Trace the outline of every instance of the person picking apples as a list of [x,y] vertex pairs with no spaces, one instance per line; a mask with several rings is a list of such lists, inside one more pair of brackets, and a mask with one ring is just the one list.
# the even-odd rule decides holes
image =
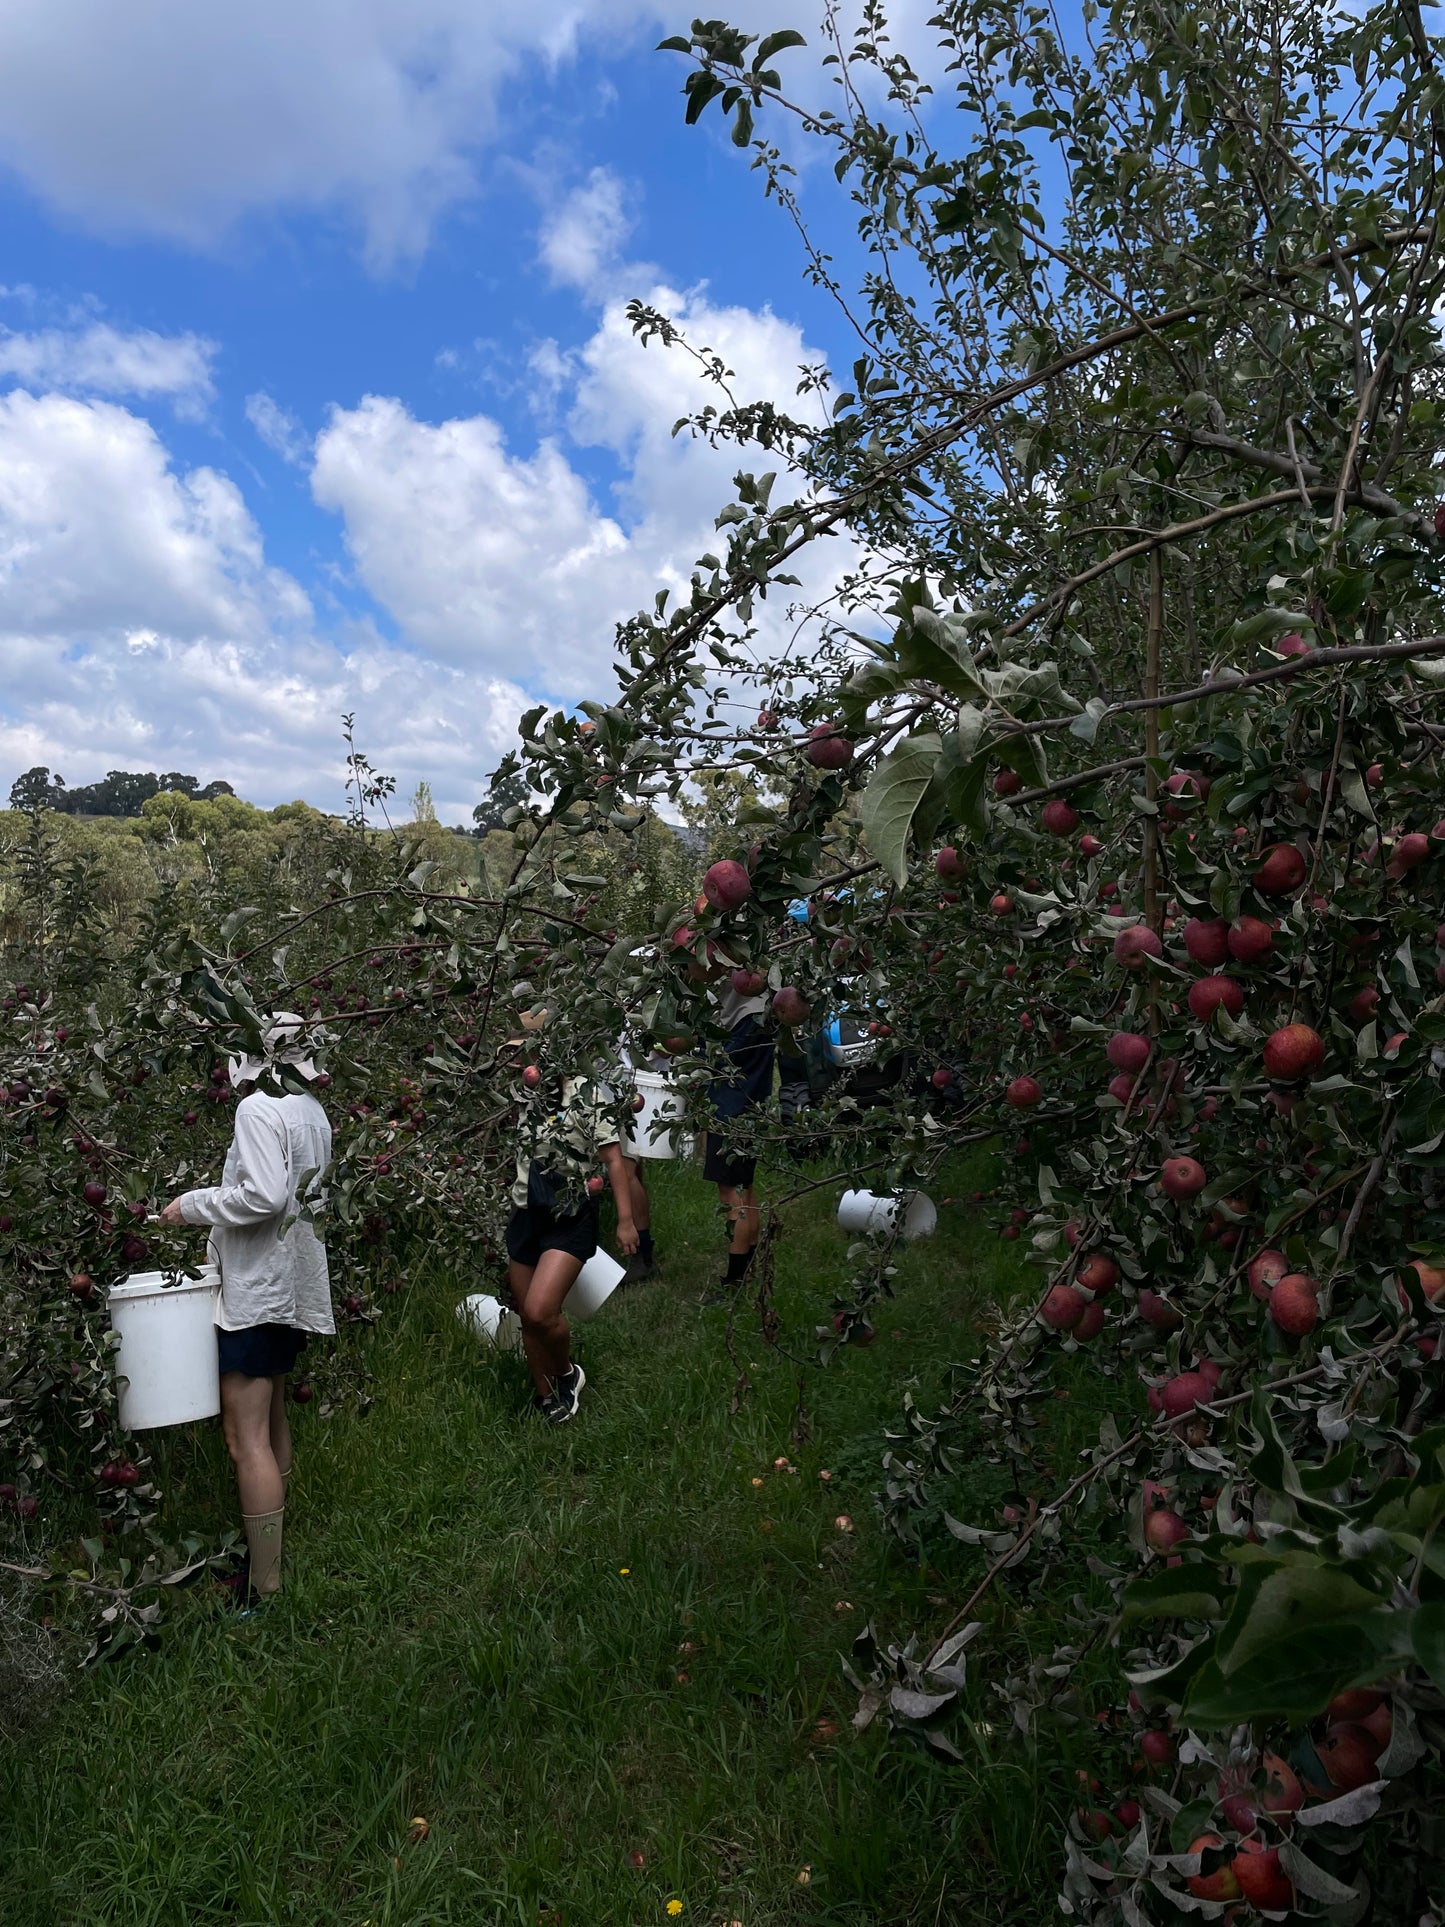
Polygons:
[[310,1333],[334,1333],[326,1249],[313,1220],[325,1204],[324,1175],[331,1161],[332,1133],[324,1108],[307,1086],[319,1076],[297,1015],[282,1011],[268,1020],[263,1053],[231,1060],[230,1083],[240,1099],[219,1185],[184,1192],[165,1205],[160,1222],[209,1228],[208,1251],[222,1279],[217,1311],[221,1414],[227,1447],[235,1469],[248,1556],[235,1581],[238,1599],[270,1597],[281,1590],[284,1513],[294,1457],[285,1404],[286,1379]]
[[[534,1386],[533,1410],[555,1425],[574,1419],[586,1380],[582,1367],[570,1357],[570,1327],[561,1307],[585,1264],[598,1249],[601,1181],[593,1168],[600,1160],[616,1205],[618,1249],[628,1259],[639,1249],[627,1165],[612,1116],[615,1102],[604,1084],[592,1077],[563,1077],[554,1102],[549,1102],[549,1081],[534,1064],[523,1071],[523,1089],[537,1098],[524,1098],[518,1122],[517,1159],[506,1238],[510,1295],[521,1320],[523,1347]],[[545,1022],[545,1013],[528,1028],[537,1029]]]
[[[768,1008],[766,979],[759,973],[736,969],[712,990],[720,1024],[728,1035],[724,1050],[726,1065],[713,1080],[710,1093],[711,1112],[719,1124],[735,1120],[772,1099],[776,1045],[761,1019]],[[704,1296],[704,1303],[721,1303],[739,1288],[751,1262],[760,1232],[760,1218],[755,1191],[756,1157],[730,1150],[724,1132],[711,1128],[705,1133],[704,1178],[717,1186],[719,1202],[729,1229],[727,1264],[722,1280]]]

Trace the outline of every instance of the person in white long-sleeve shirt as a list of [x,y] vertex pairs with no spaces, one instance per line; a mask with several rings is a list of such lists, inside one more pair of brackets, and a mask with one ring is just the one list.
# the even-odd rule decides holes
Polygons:
[[273,1095],[256,1088],[256,1080],[284,1061],[309,1080],[317,1070],[298,1042],[302,1020],[282,1012],[267,1031],[268,1057],[232,1060],[231,1081],[240,1098],[220,1184],[183,1193],[164,1208],[162,1222],[209,1227],[209,1253],[222,1278],[217,1317],[223,1429],[236,1474],[249,1555],[249,1590],[261,1597],[280,1591],[285,1496],[292,1464],[292,1445],[286,1413],[286,1380],[309,1334],[335,1331],[325,1246],[309,1216],[324,1204],[324,1175],[331,1160],[331,1129],[322,1106],[310,1092]]

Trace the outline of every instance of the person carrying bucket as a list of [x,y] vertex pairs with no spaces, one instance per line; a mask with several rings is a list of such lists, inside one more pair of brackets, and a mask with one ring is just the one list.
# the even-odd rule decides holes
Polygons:
[[[618,1248],[629,1260],[639,1249],[627,1167],[612,1114],[616,1101],[603,1083],[594,1077],[566,1077],[560,1081],[559,1101],[538,1119],[525,1103],[519,1126],[516,1172],[510,1195],[512,1208],[506,1230],[509,1289],[521,1321],[523,1346],[534,1387],[533,1410],[555,1425],[574,1419],[586,1380],[582,1367],[570,1357],[570,1327],[561,1307],[585,1264],[598,1249],[601,1181],[594,1166],[601,1162],[616,1205]],[[522,1018],[525,1030],[537,1031],[546,1023],[546,1012]],[[543,1078],[533,1079],[523,1070],[524,1087],[542,1092]]]
[[[161,1223],[209,1228],[209,1253],[221,1276],[217,1315],[222,1427],[236,1474],[248,1552],[240,1589],[262,1599],[281,1591],[284,1512],[293,1459],[284,1383],[310,1333],[334,1333],[326,1248],[311,1219],[325,1202],[323,1179],[331,1159],[332,1135],[325,1111],[311,1091],[282,1088],[282,1073],[309,1085],[319,1073],[303,1039],[303,1019],[285,1011],[268,1020],[263,1055],[233,1058],[229,1068],[231,1087],[240,1099],[219,1185],[184,1192],[163,1207]],[[279,1090],[259,1088],[262,1079]]]
[[[627,1173],[632,1217],[638,1236],[637,1250],[628,1265],[623,1281],[628,1286],[652,1277],[658,1262],[651,1229],[651,1198],[645,1181],[643,1156],[627,1156],[624,1150],[624,1161]],[[635,1042],[628,1031],[618,1041],[617,1055],[622,1074],[620,1082],[624,1088],[631,1088],[638,1069],[656,1072],[667,1067],[666,1055]]]

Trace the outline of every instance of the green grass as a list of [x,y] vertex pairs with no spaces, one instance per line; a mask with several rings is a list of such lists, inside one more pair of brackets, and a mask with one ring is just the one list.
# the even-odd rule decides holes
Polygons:
[[[709,1191],[688,1168],[653,1167],[661,1276],[616,1298],[579,1346],[590,1380],[579,1422],[554,1432],[527,1417],[521,1367],[476,1348],[452,1312],[462,1292],[488,1283],[416,1274],[377,1328],[344,1333],[335,1375],[366,1362],[371,1406],[296,1413],[297,1471],[287,1522],[287,1592],[261,1614],[238,1620],[196,1587],[173,1599],[160,1648],[82,1674],[51,1724],[0,1764],[0,1916],[8,1927],[202,1927],[202,1923],[571,1923],[660,1923],[676,1898],[687,1922],[898,1924],[1051,1920],[1058,1817],[1070,1770],[1052,1744],[1035,1754],[987,1734],[987,1680],[966,1766],[948,1769],[849,1725],[855,1704],[837,1663],[870,1612],[883,1636],[941,1625],[981,1557],[959,1549],[951,1569],[914,1567],[873,1523],[881,1432],[909,1388],[928,1411],[949,1359],[974,1352],[977,1314],[1020,1281],[1017,1263],[967,1206],[945,1207],[939,1237],[910,1249],[874,1347],[849,1349],[804,1388],[810,1439],[793,1443],[798,1373],[741,1318],[736,1342],[752,1386],[735,1416],[723,1313],[698,1309],[698,1290],[718,1270],[720,1239]],[[845,1257],[828,1189],[790,1208],[776,1276],[788,1339],[803,1354]],[[230,1523],[230,1472],[213,1428],[157,1437],[170,1533]],[[979,1508],[996,1505],[998,1468],[978,1467]]]

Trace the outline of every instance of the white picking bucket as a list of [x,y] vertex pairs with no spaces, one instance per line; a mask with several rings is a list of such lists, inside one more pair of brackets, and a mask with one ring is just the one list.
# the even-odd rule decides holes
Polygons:
[[107,1297],[111,1324],[120,1341],[116,1355],[119,1419],[123,1428],[136,1431],[180,1424],[217,1415],[220,1410],[219,1367],[215,1317],[219,1292],[219,1275],[208,1267],[198,1279],[183,1279],[168,1288],[160,1271],[134,1274],[112,1288]]
[[[686,1148],[679,1122],[662,1129],[663,1120],[681,1120],[685,1105],[684,1093],[669,1078],[658,1073],[638,1069],[633,1075],[637,1091],[644,1101],[642,1109],[636,1113],[624,1149],[626,1156],[636,1159],[674,1159],[683,1154]],[[659,1127],[654,1136],[654,1124]]]
[[521,1319],[514,1310],[502,1304],[494,1295],[478,1293],[468,1296],[457,1308],[457,1317],[467,1323],[478,1338],[499,1350],[514,1351],[521,1349],[522,1335]]
[[[850,1190],[843,1193],[836,1221],[845,1231],[884,1235],[898,1228],[904,1240],[910,1241],[933,1234],[937,1225],[937,1211],[931,1200],[920,1191],[905,1192],[901,1197],[880,1196],[864,1190]],[[897,1223],[900,1206],[902,1210],[901,1226]]]
[[600,1247],[584,1265],[562,1305],[563,1314],[569,1319],[585,1320],[595,1314],[610,1296],[625,1275],[625,1267]]

